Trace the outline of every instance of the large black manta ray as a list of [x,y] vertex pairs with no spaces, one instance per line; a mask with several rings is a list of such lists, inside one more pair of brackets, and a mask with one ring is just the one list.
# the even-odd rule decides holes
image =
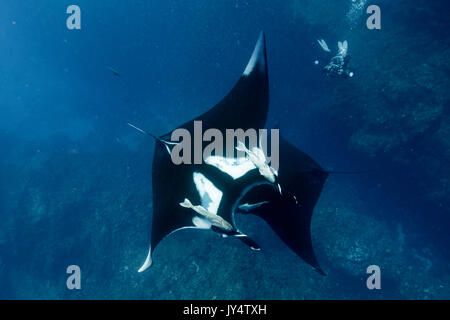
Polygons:
[[[176,231],[187,228],[209,229],[218,233],[225,237],[236,237],[255,250],[259,250],[259,246],[236,227],[234,213],[254,214],[265,220],[289,248],[320,273],[324,274],[318,263],[313,250],[310,231],[312,213],[328,174],[311,158],[282,137],[279,140],[279,167],[276,171],[262,163],[252,162],[257,154],[247,149],[247,158],[227,158],[214,155],[199,164],[174,164],[171,158],[171,152],[175,143],[171,141],[172,131],[159,137],[152,136],[156,139],[152,169],[153,211],[150,246],[147,257],[139,272],[144,271],[152,265],[152,253],[163,238]],[[196,118],[179,126],[194,135],[194,121],[201,121],[203,130],[216,129],[225,134],[226,129],[256,129],[265,128],[269,102],[269,93],[265,35],[261,33],[249,62],[239,80],[230,92],[213,108]]]

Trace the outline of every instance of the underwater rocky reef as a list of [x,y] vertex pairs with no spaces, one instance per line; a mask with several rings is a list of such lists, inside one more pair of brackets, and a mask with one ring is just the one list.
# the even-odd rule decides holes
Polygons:
[[[260,219],[250,216],[237,216],[237,224],[263,248],[256,253],[234,239],[223,239],[208,231],[185,230],[175,233],[163,241],[155,252],[154,265],[144,273],[137,272],[145,259],[149,243],[152,207],[151,168],[153,140],[137,140],[133,147],[111,129],[102,134],[95,132],[76,141],[64,135],[23,140],[0,130],[0,139],[3,155],[0,159],[0,210],[3,214],[0,231],[0,298],[11,299],[381,299],[446,299],[450,297],[449,243],[448,226],[450,219],[450,113],[450,39],[447,34],[450,21],[442,12],[446,1],[387,1],[377,1],[383,10],[382,31],[370,31],[365,28],[364,9],[368,2],[363,0],[347,1],[286,0],[280,11],[298,38],[304,30],[295,30],[295,26],[306,25],[320,36],[348,40],[355,76],[352,80],[326,79],[320,102],[329,121],[344,134],[344,151],[365,165],[354,169],[373,171],[366,175],[330,176],[315,209],[312,222],[312,237],[317,257],[328,276],[321,276],[288,249],[270,228]],[[366,290],[366,267],[374,263],[382,267],[382,290]],[[66,287],[66,266],[78,264],[82,271],[82,290],[69,291]],[[173,123],[157,110],[150,110],[159,131]],[[187,104],[172,112],[191,114]],[[413,213],[414,207],[422,214]]]
[[[420,244],[427,239],[416,230],[367,215],[368,203],[359,196],[358,179],[354,181],[331,179],[326,185],[315,211],[312,227],[313,242],[320,261],[328,276],[321,276],[286,247],[273,231],[260,218],[238,215],[237,223],[262,246],[262,251],[254,252],[235,239],[223,239],[212,232],[192,230],[179,231],[166,239],[156,249],[154,266],[144,273],[137,272],[146,255],[150,231],[152,203],[151,198],[149,152],[132,152],[119,143],[107,150],[97,153],[80,151],[67,140],[64,144],[71,146],[49,154],[43,159],[39,159],[44,151],[57,149],[54,144],[32,144],[18,151],[13,147],[8,151],[34,155],[37,165],[14,164],[1,172],[2,178],[10,179],[14,191],[2,205],[11,215],[4,219],[0,240],[3,298],[86,299],[253,299],[350,299],[401,298],[436,299],[449,297],[450,293],[447,265],[437,246]],[[370,291],[365,288],[365,269],[373,263],[383,267],[383,291]],[[82,291],[68,291],[65,286],[65,268],[74,262],[82,268]],[[139,150],[150,150],[151,142],[145,140]],[[13,175],[23,177],[22,181],[12,180]],[[107,164],[105,158],[112,159]]]
[[352,29],[345,36],[350,41],[353,54],[351,63],[356,67],[357,81],[341,81],[334,84],[326,111],[348,131],[348,144],[349,148],[396,168],[400,177],[416,187],[417,194],[426,201],[448,212],[450,189],[448,178],[450,174],[449,160],[450,140],[449,132],[450,78],[450,39],[445,34],[450,25],[448,17],[441,12],[445,7],[445,1],[414,1],[414,6],[408,1],[401,1],[383,8],[383,21],[385,28],[376,33],[364,28]]
[[[420,207],[426,220],[445,225],[450,221],[450,186],[449,182],[450,118],[449,114],[450,98],[450,39],[446,33],[450,26],[448,16],[444,14],[448,5],[445,1],[397,1],[393,3],[386,1],[376,2],[382,9],[382,30],[368,30],[365,26],[365,8],[371,1],[356,0],[352,1],[335,1],[331,4],[313,1],[292,1],[292,18],[308,22],[310,27],[349,41],[350,64],[355,71],[355,76],[351,81],[330,79],[326,97],[322,102],[331,121],[346,136],[347,150],[356,152],[360,162],[366,164],[368,171],[388,177],[382,187],[394,191],[402,189],[405,195],[409,195],[409,203],[404,205],[413,208]],[[432,227],[429,232],[436,232],[444,236],[446,242],[450,241],[446,228]],[[325,18],[324,12],[338,12]],[[348,19],[336,19],[345,15]]]

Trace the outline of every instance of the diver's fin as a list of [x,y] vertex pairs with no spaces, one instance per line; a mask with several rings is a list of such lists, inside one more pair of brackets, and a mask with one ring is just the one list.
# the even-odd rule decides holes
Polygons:
[[348,43],[346,39],[343,43],[343,48],[345,51],[346,54],[348,50]]
[[322,49],[327,52],[331,52],[331,51],[328,46],[324,39],[319,39],[321,40],[317,40]]
[[338,45],[338,50],[339,54],[343,55],[344,57],[347,53],[348,47],[348,43],[346,39],[344,42],[340,42],[339,40]]

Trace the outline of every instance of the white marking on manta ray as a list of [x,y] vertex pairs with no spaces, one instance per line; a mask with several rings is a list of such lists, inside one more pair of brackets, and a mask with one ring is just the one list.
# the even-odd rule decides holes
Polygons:
[[144,263],[139,269],[138,272],[140,273],[144,271],[149,268],[152,264],[151,254],[152,255],[151,247],[150,245],[148,252],[148,254]]
[[[202,206],[207,208],[210,213],[218,214],[217,213],[223,193],[208,179],[202,174],[194,171],[193,178],[194,182],[201,198]],[[212,225],[211,221],[204,217],[199,217],[195,216],[197,217],[193,217],[192,222],[195,226],[188,226],[179,228],[174,230],[164,237],[164,238],[174,233],[174,232],[186,229],[210,229]],[[138,272],[142,272],[149,268],[152,264],[152,249],[150,245],[150,247],[146,259],[143,265],[139,268]]]
[[257,64],[261,69],[261,71],[264,71],[265,67],[264,54],[262,51],[264,50],[264,37],[262,31],[261,33],[251,57],[243,73],[244,76],[248,76],[253,70]]
[[227,158],[219,156],[210,156],[205,159],[205,163],[213,166],[217,168],[223,172],[231,176],[234,180],[239,178],[245,175],[249,171],[256,168],[254,164],[246,157],[232,158]]
[[201,204],[209,213],[217,214],[217,213],[223,194],[213,183],[202,174],[194,171],[193,175],[193,179],[200,196],[201,200]]
[[[197,174],[199,186],[196,185],[198,191],[200,188],[202,193],[214,195],[215,193],[219,192],[220,196],[215,214],[216,214],[223,194],[220,190],[216,188],[212,182],[200,173],[195,172],[194,174]],[[179,228],[174,230],[164,237],[165,238],[178,231],[186,229],[210,229],[212,224],[208,219],[201,217],[194,217],[192,220],[194,226],[187,226]],[[234,204],[232,208],[232,212],[231,216],[232,220],[232,225],[236,225],[235,223],[234,214],[238,205],[247,192],[253,188],[260,185],[270,185],[276,188],[274,185],[268,182],[260,182],[251,185],[244,189],[240,196]],[[149,268],[152,264],[152,249],[150,245],[147,257],[143,265],[139,268],[138,272],[142,272]],[[248,237],[237,229],[237,234],[233,235],[233,237]],[[225,233],[221,235],[225,238],[228,237]],[[255,248],[250,248],[253,250],[260,250]],[[226,158],[219,157],[219,158],[226,159]],[[251,162],[248,159],[247,162]],[[202,179],[198,178],[202,177]]]

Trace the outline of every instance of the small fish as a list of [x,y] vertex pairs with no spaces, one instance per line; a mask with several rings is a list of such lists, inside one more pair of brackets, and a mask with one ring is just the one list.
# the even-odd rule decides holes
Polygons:
[[110,66],[106,67],[112,72],[114,76],[118,76],[119,77],[121,76],[119,72],[111,67]]
[[238,146],[235,148],[239,151],[242,151],[246,153],[251,161],[258,169],[261,175],[265,177],[269,181],[274,184],[276,180],[275,176],[277,176],[277,172],[267,164],[267,160],[262,149],[255,147],[251,150],[247,149],[245,145],[240,141],[238,141]]
[[211,224],[221,229],[226,231],[230,231],[233,230],[233,226],[221,217],[208,211],[207,209],[200,205],[195,206],[187,199],[185,199],[184,202],[180,203],[180,206],[187,208],[193,209],[196,212],[207,219]]
[[257,203],[253,204],[245,203],[241,205],[239,205],[239,209],[247,212],[252,210],[253,209],[258,208],[265,204],[267,204],[270,202],[268,201],[264,201]]

